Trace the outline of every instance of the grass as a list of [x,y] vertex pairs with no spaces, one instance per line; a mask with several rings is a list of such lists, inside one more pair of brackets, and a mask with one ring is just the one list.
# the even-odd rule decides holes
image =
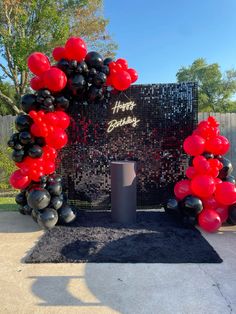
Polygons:
[[16,211],[18,210],[18,206],[15,202],[15,198],[13,197],[0,197],[0,212],[3,211]]

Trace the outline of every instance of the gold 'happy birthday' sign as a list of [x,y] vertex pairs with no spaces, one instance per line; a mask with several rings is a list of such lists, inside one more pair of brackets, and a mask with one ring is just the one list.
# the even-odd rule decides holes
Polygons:
[[[112,120],[108,122],[108,126],[107,131],[109,133],[113,131],[114,129],[127,125],[131,125],[132,127],[136,127],[140,121],[137,117],[130,115],[120,119],[112,119]],[[114,106],[112,109],[112,113],[113,115],[120,112],[128,112],[133,110],[136,105],[137,104],[133,101],[127,102],[128,103],[123,103],[120,101],[116,101]]]

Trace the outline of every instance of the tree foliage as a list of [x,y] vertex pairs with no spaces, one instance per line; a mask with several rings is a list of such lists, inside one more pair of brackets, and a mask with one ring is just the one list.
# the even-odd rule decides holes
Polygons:
[[19,111],[18,107],[21,96],[26,92],[30,75],[28,71],[26,61],[29,54],[35,51],[40,51],[50,55],[53,47],[64,44],[67,38],[71,35],[84,37],[87,41],[89,48],[105,51],[109,51],[112,54],[117,47],[105,30],[109,21],[103,18],[103,0],[52,0],[0,0],[0,52],[1,58],[0,65],[0,69],[2,73],[2,80],[8,79],[14,87],[15,91],[15,99],[11,97],[0,87],[0,98],[3,103],[11,107],[15,112]]
[[206,59],[200,58],[191,63],[193,64],[188,67],[184,67],[180,68],[176,75],[178,82],[191,81],[197,81],[199,88],[199,109],[202,111],[225,112],[230,111],[234,111],[236,108],[236,103],[232,100],[232,96],[236,93],[236,70],[232,69],[222,73],[219,64],[215,63],[211,64],[207,64]]

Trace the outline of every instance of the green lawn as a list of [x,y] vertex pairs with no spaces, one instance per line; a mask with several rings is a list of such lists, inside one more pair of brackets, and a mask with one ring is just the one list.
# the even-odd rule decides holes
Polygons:
[[18,206],[15,202],[15,198],[13,197],[0,197],[0,212],[3,211],[16,211],[18,210]]

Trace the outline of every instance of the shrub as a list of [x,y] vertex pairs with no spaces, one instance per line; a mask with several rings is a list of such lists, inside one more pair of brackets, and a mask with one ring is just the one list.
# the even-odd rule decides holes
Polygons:
[[3,146],[0,146],[0,189],[5,190],[11,188],[9,181],[9,178],[12,172],[16,171],[16,167],[14,163],[11,159],[10,154],[11,156],[11,149],[7,147]]

